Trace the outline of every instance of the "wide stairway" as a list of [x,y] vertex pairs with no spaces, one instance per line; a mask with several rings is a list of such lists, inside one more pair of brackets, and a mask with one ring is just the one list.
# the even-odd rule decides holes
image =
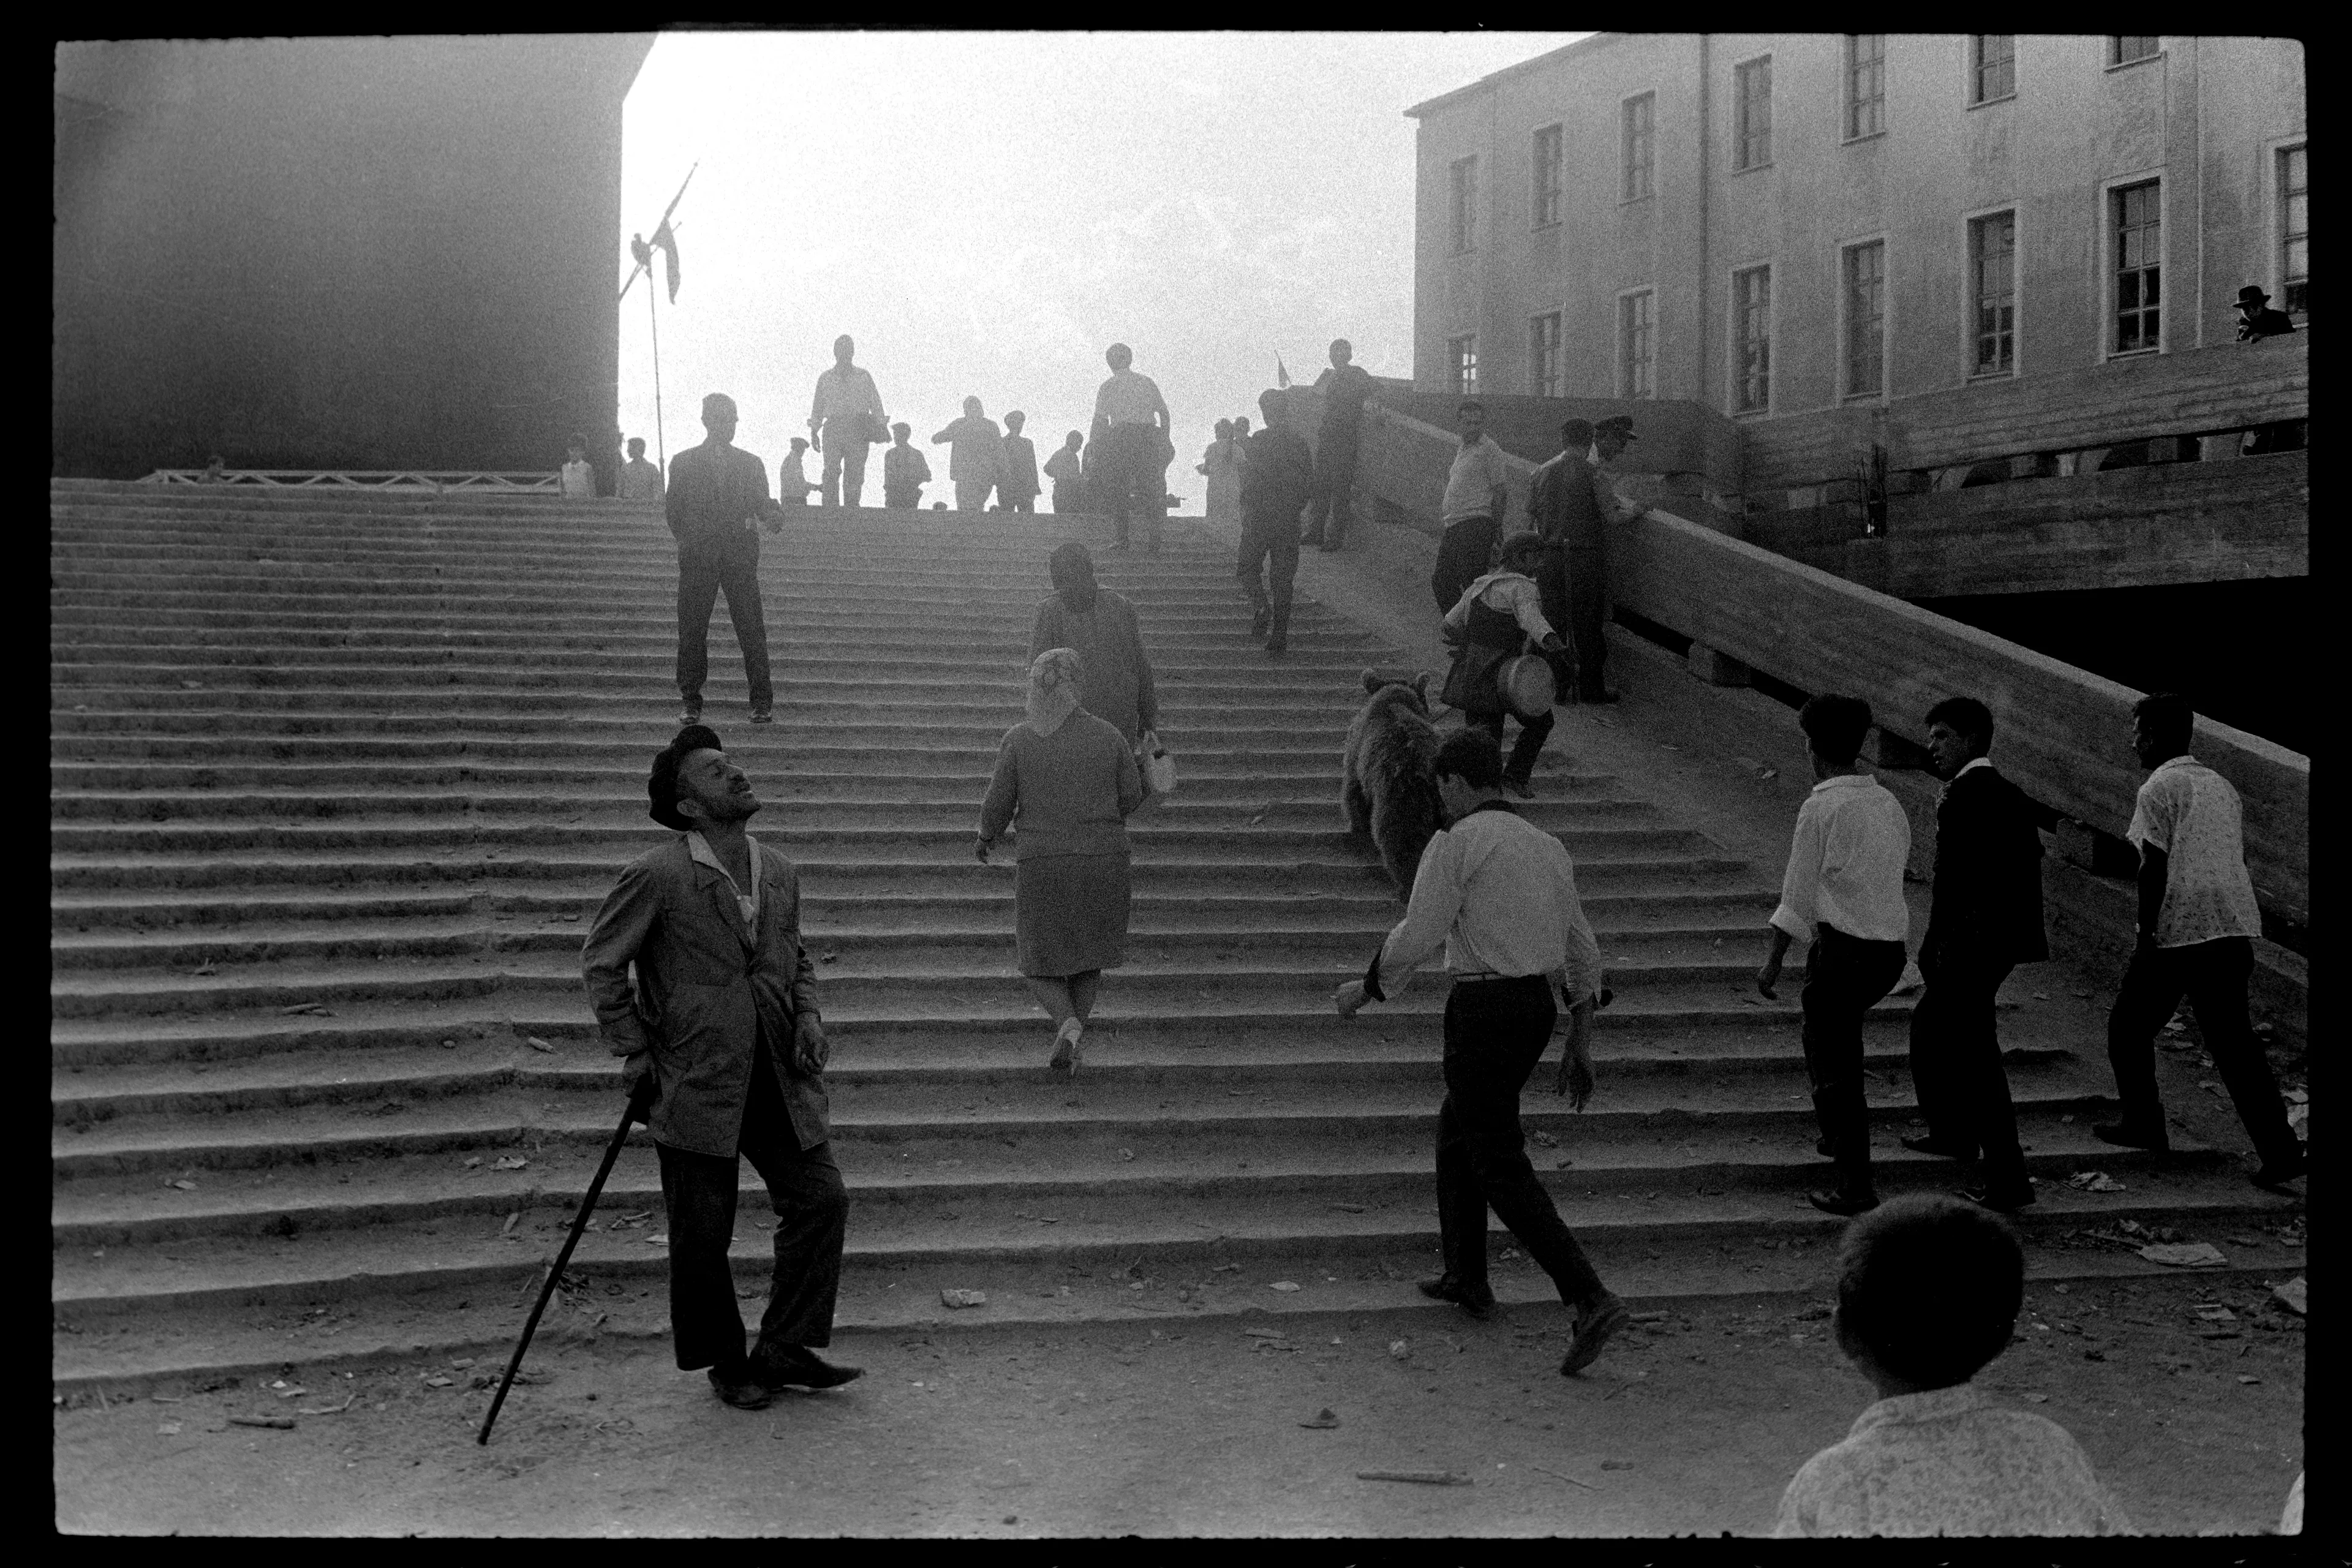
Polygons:
[[[617,1066],[595,1035],[578,977],[581,937],[620,864],[662,837],[645,813],[645,770],[674,728],[671,546],[655,511],[612,503],[227,491],[58,480],[51,488],[53,1373],[58,1385],[142,1383],[390,1351],[467,1354],[509,1343],[618,1117]],[[1341,833],[1339,752],[1378,640],[1307,603],[1280,661],[1249,642],[1225,548],[1177,521],[1161,553],[1112,553],[1091,520],[809,510],[767,546],[763,570],[779,696],[774,727],[751,728],[724,611],[714,619],[708,717],[769,802],[753,830],[797,860],[829,1035],[835,1149],[853,1192],[842,1327],[1410,1308],[1435,1255],[1430,1164],[1443,987],[1425,976],[1397,1003],[1342,1023],[1328,1001],[1401,910],[1369,848]],[[1550,1095],[1549,1060],[1526,1101],[1530,1152],[1607,1278],[1629,1297],[1818,1289],[1835,1223],[1801,1198],[1822,1174],[1791,1005],[1753,995],[1770,877],[1659,816],[1631,782],[1581,772],[1556,743],[1528,815],[1570,846],[1616,993],[1600,1042],[1601,1094],[1580,1117]],[[999,738],[1019,718],[1025,638],[1054,544],[1089,538],[1106,584],[1138,603],[1182,782],[1136,817],[1134,934],[1075,1083],[1045,1070],[1051,1032],[1013,973],[1012,869],[972,858],[976,812]],[[2016,1027],[2011,1071],[2045,1196],[2028,1231],[2092,1224],[2061,1179],[2092,1155],[2131,1184],[2095,1221],[2248,1223],[2280,1207],[2219,1168],[2155,1171],[2086,1137],[2104,1067]],[[663,1228],[656,1163],[637,1129],[542,1332],[572,1337],[665,1332]],[[1894,1146],[1908,1102],[1900,997],[1871,1025],[1871,1084],[1885,1188],[1950,1184],[1955,1170]],[[768,1208],[747,1166],[735,1257],[748,1310],[761,1291]],[[1545,1283],[1497,1237],[1497,1286],[1507,1300],[1544,1300]],[[2092,1247],[2037,1260],[2042,1271],[2139,1265]],[[985,1305],[948,1309],[946,1289],[984,1291]]]

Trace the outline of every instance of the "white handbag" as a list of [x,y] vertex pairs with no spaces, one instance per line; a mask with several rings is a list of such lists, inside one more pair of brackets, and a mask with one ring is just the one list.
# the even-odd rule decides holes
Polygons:
[[1153,795],[1171,795],[1177,787],[1177,771],[1174,756],[1160,743],[1155,732],[1147,732],[1144,738],[1144,770],[1147,785]]

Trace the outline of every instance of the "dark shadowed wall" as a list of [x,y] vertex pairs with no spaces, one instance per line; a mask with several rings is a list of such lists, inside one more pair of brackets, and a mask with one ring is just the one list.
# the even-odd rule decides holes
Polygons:
[[650,36],[68,43],[55,53],[52,474],[135,478],[159,467],[201,466],[215,451],[236,467],[553,469],[577,430],[601,462],[616,416],[618,243],[623,102],[652,41]]

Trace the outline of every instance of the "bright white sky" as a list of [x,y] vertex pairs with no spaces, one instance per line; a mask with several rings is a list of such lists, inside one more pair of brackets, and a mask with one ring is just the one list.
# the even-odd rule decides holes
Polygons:
[[[1108,343],[1124,340],[1171,404],[1180,456],[1169,486],[1197,511],[1202,483],[1192,470],[1218,417],[1256,414],[1255,396],[1274,382],[1277,351],[1297,380],[1312,381],[1339,335],[1373,374],[1411,374],[1414,128],[1406,107],[1585,34],[666,34],[656,44],[626,102],[621,278],[629,232],[649,232],[691,164],[700,163],[677,214],[683,282],[677,305],[660,304],[662,399],[669,452],[701,440],[698,403],[707,390],[732,392],[743,415],[738,442],[773,464],[806,422],[812,391],[837,333],[850,331],[890,411],[935,458],[927,502],[946,498],[944,450],[927,444],[976,395],[992,418],[1022,408],[1042,459],[1069,430],[1087,427]],[[644,283],[621,306],[621,425],[629,435],[653,436],[653,381]],[[868,462],[866,504],[879,502],[879,453]]]

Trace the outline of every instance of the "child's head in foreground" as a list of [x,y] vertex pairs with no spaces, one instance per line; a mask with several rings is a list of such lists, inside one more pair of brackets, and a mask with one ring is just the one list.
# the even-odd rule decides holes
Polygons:
[[2023,1251],[2008,1223],[1978,1206],[1941,1196],[1913,1195],[1893,1199],[1853,1220],[1842,1238],[1836,1323],[1841,1350],[1883,1389],[1890,1381],[1921,1392],[1966,1383],[2006,1348],[2022,1302]]

